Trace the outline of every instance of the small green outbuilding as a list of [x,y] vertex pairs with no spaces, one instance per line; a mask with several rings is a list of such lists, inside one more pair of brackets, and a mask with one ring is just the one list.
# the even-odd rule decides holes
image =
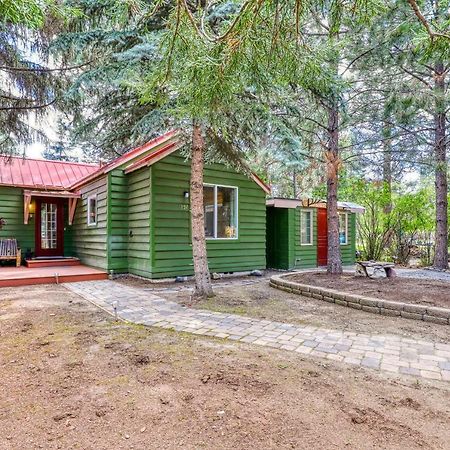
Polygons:
[[[306,200],[279,198],[273,198],[266,201],[267,210],[266,239],[266,256],[268,268],[288,270],[319,267],[327,265],[327,248],[328,244],[326,206],[325,202],[313,202]],[[350,265],[355,262],[356,244],[356,214],[365,211],[362,207],[351,203],[338,202],[339,216],[339,231],[341,246],[342,261],[344,265]]]

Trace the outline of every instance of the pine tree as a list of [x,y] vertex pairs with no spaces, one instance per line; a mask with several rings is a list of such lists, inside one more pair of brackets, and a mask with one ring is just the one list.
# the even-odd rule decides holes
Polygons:
[[[414,0],[408,0],[409,5],[399,5],[390,11],[390,15],[379,20],[376,38],[380,41],[383,34],[384,42],[374,54],[382,65],[393,76],[388,84],[392,89],[389,99],[386,104],[390,115],[394,120],[394,125],[402,130],[405,135],[400,144],[416,159],[416,163],[421,162],[432,166],[434,170],[436,205],[436,227],[435,234],[436,246],[434,266],[440,269],[448,269],[448,166],[447,155],[450,95],[449,83],[450,37],[446,32],[448,28],[448,11],[449,3],[445,1],[425,1],[421,3],[422,11]],[[417,156],[421,157],[423,161],[417,161]]]
[[38,127],[31,126],[31,118],[38,122],[55,103],[59,81],[53,69],[46,67],[48,42],[51,37],[59,27],[63,19],[71,14],[72,10],[61,7],[52,1],[43,2],[38,0],[7,0],[0,3],[0,78],[2,82],[0,86],[0,153],[8,153],[17,152],[20,145],[25,145],[37,140],[47,141],[46,136]]

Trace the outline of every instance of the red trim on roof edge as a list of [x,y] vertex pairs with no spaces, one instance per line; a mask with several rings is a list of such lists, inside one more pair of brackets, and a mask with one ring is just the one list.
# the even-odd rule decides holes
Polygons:
[[179,149],[181,145],[179,142],[172,142],[160,149],[133,163],[129,166],[124,169],[125,174],[132,172],[140,168],[145,166],[149,166]]
[[160,144],[166,140],[168,140],[174,137],[178,134],[180,130],[176,129],[168,132],[146,143],[141,146],[131,150],[127,152],[103,166],[97,171],[81,179],[75,183],[70,186],[70,189],[78,188],[83,185],[99,177],[124,164],[128,161],[151,149],[151,148]]
[[272,193],[271,192],[271,187],[265,183],[254,173],[251,174],[251,175],[254,181],[268,194]]
[[107,169],[105,173],[110,171],[119,166],[124,164],[131,159],[132,159],[149,150],[153,147],[160,144],[162,142],[176,136],[180,130],[176,129],[168,132],[138,147],[127,152],[118,158],[112,161],[103,167],[103,169]]

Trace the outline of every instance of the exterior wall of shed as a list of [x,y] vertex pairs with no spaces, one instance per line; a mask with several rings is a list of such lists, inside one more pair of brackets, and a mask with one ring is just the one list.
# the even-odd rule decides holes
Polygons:
[[12,187],[0,187],[0,218],[6,219],[7,223],[0,232],[0,238],[12,238],[17,239],[19,245],[22,250],[22,255],[25,256],[25,252],[29,249],[34,253],[35,243],[35,226],[34,217],[30,219],[28,225],[24,225],[24,202],[23,189]]
[[[184,192],[189,191],[190,171],[190,163],[178,152],[177,152],[152,165],[152,182],[151,234],[152,250],[151,273],[152,278],[160,278],[193,274],[189,203],[189,199],[184,198]],[[237,173],[232,169],[220,164],[205,166],[204,183],[238,187],[238,239],[207,240],[207,250],[210,270],[218,272],[234,272],[266,268],[265,249],[265,225],[266,217],[265,194],[259,186],[245,175]]]
[[299,208],[294,209],[292,214],[295,216],[293,229],[290,234],[293,238],[294,252],[293,268],[297,269],[312,268],[317,266],[317,210],[313,208],[304,208],[313,212],[313,245],[302,245],[300,236],[301,226],[301,212],[303,208],[297,207]]
[[317,266],[317,217],[316,210],[312,209],[313,215],[313,245],[301,245],[300,235],[301,213],[302,208],[283,208],[267,207],[267,266],[270,268],[286,270],[309,268]]
[[356,255],[355,256],[356,250],[356,213],[352,213],[348,212],[348,243],[345,245],[341,245],[341,257],[343,265],[351,265],[355,263]]
[[[66,254],[78,257],[85,264],[105,269],[109,268],[108,267],[108,177],[105,176],[81,188],[81,197],[78,201],[72,226],[66,227],[65,240],[65,248]],[[88,197],[95,194],[97,195],[97,224],[92,226],[88,226],[87,221],[87,207]]]
[[[301,223],[301,212],[303,208],[299,207],[295,208],[281,208],[267,207],[267,267],[277,269],[287,270],[311,268],[317,267],[317,209],[309,208],[313,213],[313,245],[302,245],[300,237]],[[348,213],[348,244],[341,245],[342,265],[349,265],[354,264],[355,260],[356,240],[356,213]]]

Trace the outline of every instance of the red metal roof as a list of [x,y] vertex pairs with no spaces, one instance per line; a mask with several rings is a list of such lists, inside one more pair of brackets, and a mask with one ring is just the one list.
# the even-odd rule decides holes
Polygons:
[[72,184],[81,179],[98,170],[98,165],[37,159],[31,159],[19,157],[0,157],[0,185],[40,189],[63,190],[69,189]]

